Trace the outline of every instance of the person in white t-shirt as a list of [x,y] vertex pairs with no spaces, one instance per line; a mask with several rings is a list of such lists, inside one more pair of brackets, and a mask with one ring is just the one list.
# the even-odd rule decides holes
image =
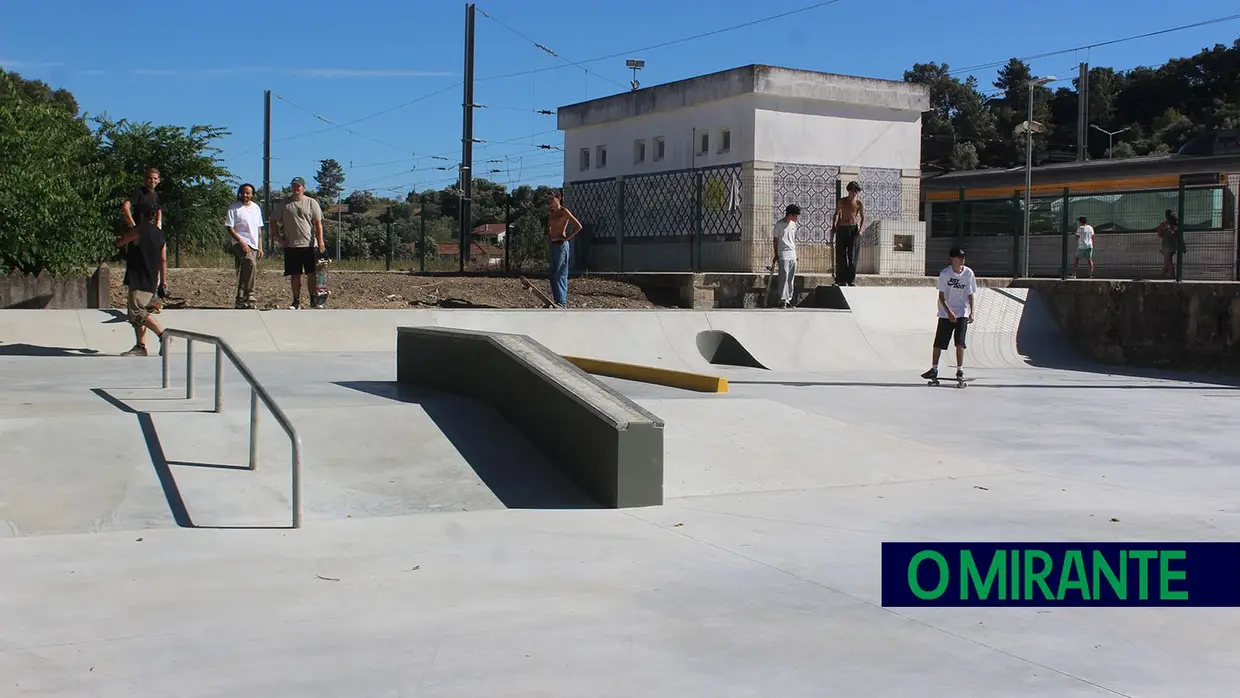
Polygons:
[[957,380],[963,380],[963,364],[968,325],[975,320],[974,297],[977,289],[976,278],[972,269],[965,265],[965,251],[959,247],[953,247],[950,252],[950,264],[939,273],[937,284],[938,292],[937,307],[939,320],[934,341],[932,366],[922,377],[929,380],[938,380],[938,368],[941,352],[947,349],[954,334],[956,352]]
[[235,307],[239,309],[253,309],[257,303],[254,293],[257,261],[262,258],[261,233],[264,226],[261,207],[253,201],[254,193],[254,186],[247,183],[238,188],[238,200],[231,205],[227,214],[226,226],[234,241],[233,246],[237,272],[237,282]]
[[1073,263],[1073,276],[1076,276],[1078,266],[1081,259],[1087,259],[1089,266],[1089,274],[1092,279],[1094,272],[1094,262],[1093,258],[1094,246],[1093,238],[1095,233],[1094,229],[1088,222],[1086,216],[1079,216],[1078,221],[1078,227],[1076,234],[1078,243],[1075,257]]
[[773,240],[775,257],[773,265],[778,268],[779,291],[779,308],[790,308],[793,304],[797,254],[796,253],[796,235],[799,228],[798,220],[800,209],[796,204],[790,204],[786,208],[784,217],[773,226]]

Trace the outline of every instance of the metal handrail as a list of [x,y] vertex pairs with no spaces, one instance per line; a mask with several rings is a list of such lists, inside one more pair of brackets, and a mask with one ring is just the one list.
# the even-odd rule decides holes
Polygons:
[[186,399],[193,399],[195,386],[193,342],[200,342],[215,345],[215,413],[221,413],[223,404],[222,392],[222,379],[223,357],[227,357],[251,388],[250,411],[249,468],[252,472],[257,468],[258,402],[262,401],[291,440],[291,478],[292,528],[300,528],[302,515],[300,466],[301,462],[301,440],[289,419],[245,364],[222,337],[184,330],[167,328],[163,331],[162,384],[165,389],[170,387],[171,338],[178,337],[186,339]]

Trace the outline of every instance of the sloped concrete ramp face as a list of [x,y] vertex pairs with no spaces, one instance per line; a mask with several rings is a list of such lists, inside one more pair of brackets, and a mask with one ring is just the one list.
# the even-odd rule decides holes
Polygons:
[[[563,311],[527,310],[459,310],[171,311],[160,317],[167,326],[221,335],[239,352],[391,352],[398,327],[437,327],[526,335],[558,354],[706,373],[723,365],[739,368],[763,368],[777,372],[803,372],[923,369],[929,363],[936,320],[936,290],[930,287],[852,287],[840,289],[850,310],[808,309],[780,312],[740,310]],[[966,366],[980,369],[1028,367],[1077,361],[1037,293],[1028,289],[982,288],[974,298],[978,321],[969,327]],[[117,354],[132,345],[132,332],[119,311],[0,311],[0,353],[40,347],[54,352]],[[184,343],[174,343],[173,354],[184,353]]]

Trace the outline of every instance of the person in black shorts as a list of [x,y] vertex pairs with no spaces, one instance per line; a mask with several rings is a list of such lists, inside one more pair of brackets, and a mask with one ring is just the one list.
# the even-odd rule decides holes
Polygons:
[[[276,240],[284,249],[284,274],[291,280],[292,300],[290,308],[296,310],[301,308],[301,282],[303,274],[313,278],[316,273],[317,253],[322,253],[325,249],[321,207],[316,199],[306,195],[304,178],[296,177],[291,182],[292,196],[279,203],[270,218],[269,223]],[[312,295],[313,281],[307,278],[307,291]]]
[[963,365],[968,325],[975,320],[974,299],[977,289],[976,277],[972,269],[965,265],[965,251],[958,246],[949,251],[950,264],[940,272],[937,283],[938,293],[937,301],[938,321],[933,348],[932,367],[921,377],[932,381],[938,379],[938,368],[941,352],[947,350],[954,337],[956,353],[956,380],[964,380]]
[[[134,218],[143,218],[143,211],[152,210],[156,211],[154,224],[162,230],[162,207],[157,189],[161,181],[161,173],[157,167],[148,167],[145,174],[145,183],[131,194],[130,198],[122,203],[122,217],[129,231],[139,226],[139,221]],[[161,299],[167,297],[166,264],[158,270],[159,278],[156,295],[152,300],[148,309],[155,313],[161,312]]]
[[122,356],[147,356],[144,339],[146,329],[151,329],[161,341],[160,352],[163,353],[163,330],[150,313],[150,306],[160,286],[160,273],[166,263],[166,250],[163,232],[157,225],[158,209],[148,204],[140,204],[137,208],[138,224],[116,239],[115,245],[119,248],[127,246],[125,284],[128,288],[127,299],[127,313],[129,322],[134,327],[136,344]]

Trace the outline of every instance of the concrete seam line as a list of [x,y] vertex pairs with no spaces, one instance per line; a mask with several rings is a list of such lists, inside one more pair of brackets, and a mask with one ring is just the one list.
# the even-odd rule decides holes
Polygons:
[[584,371],[595,374],[636,381],[663,385],[702,392],[723,393],[729,392],[726,378],[648,366],[564,355],[563,358]]

